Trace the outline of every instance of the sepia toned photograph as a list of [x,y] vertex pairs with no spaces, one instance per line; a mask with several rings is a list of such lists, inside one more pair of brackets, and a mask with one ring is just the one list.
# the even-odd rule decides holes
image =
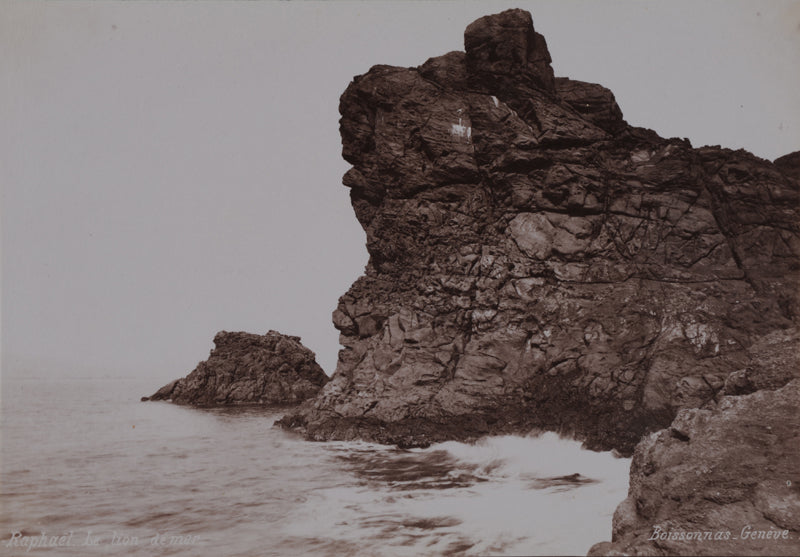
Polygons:
[[800,556],[800,0],[429,0],[5,1],[0,5],[0,556],[132,557],[641,555]]

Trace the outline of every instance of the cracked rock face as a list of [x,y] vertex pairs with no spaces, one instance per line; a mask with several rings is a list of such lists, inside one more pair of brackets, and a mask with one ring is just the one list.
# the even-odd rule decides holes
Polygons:
[[761,390],[750,395],[723,397],[715,409],[683,409],[669,428],[645,438],[636,448],[632,463],[629,496],[616,510],[613,521],[613,542],[596,543],[588,555],[799,555],[800,549],[800,416],[797,410],[800,399],[800,378],[777,390]]
[[590,555],[800,555],[800,421],[800,353],[797,349],[800,332],[795,329],[773,331],[750,347],[750,362],[746,368],[733,372],[727,377],[718,402],[706,403],[702,409],[682,409],[669,427],[644,438],[636,447],[631,467],[629,495],[618,507],[613,518],[612,542],[603,542],[591,547]]
[[202,406],[245,404],[267,404],[274,405],[297,404],[317,394],[328,378],[316,361],[314,353],[300,343],[300,337],[284,335],[272,330],[265,335],[221,331],[214,338],[215,348],[211,351],[208,359],[202,362],[186,377],[175,381],[161,388],[148,400],[170,400],[175,403]]
[[333,318],[343,346],[335,375],[319,395],[282,421],[286,427],[301,427],[314,439],[364,438],[407,445],[424,445],[432,441],[540,428],[575,434],[592,447],[630,452],[643,434],[667,426],[681,409],[704,406],[722,396],[728,375],[747,366],[751,344],[765,334],[793,326],[799,312],[797,283],[800,266],[799,189],[792,157],[779,166],[744,152],[711,147],[693,149],[687,140],[663,139],[652,131],[627,125],[612,93],[601,86],[553,76],[545,39],[535,32],[528,12],[511,10],[475,21],[465,30],[465,50],[430,59],[418,68],[376,66],[353,81],[340,99],[343,157],[353,166],[344,176],[355,214],[365,231],[370,260],[364,273],[341,298]]

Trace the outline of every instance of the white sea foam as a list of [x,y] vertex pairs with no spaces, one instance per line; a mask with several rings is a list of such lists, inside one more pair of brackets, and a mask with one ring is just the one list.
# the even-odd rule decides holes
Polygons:
[[[358,489],[342,486],[316,491],[307,503],[307,513],[296,516],[293,536],[308,535],[308,525],[313,524],[316,539],[335,539],[344,547],[362,547],[363,554],[404,555],[462,552],[467,555],[504,554],[554,555],[561,554],[585,554],[592,544],[610,538],[612,511],[626,497],[629,459],[616,458],[611,454],[583,450],[576,441],[562,439],[552,432],[537,436],[506,436],[485,438],[473,444],[453,442],[441,443],[426,449],[399,451],[386,447],[375,453],[375,448],[351,447],[361,455],[351,459],[351,471],[363,478],[372,478]],[[348,453],[348,447],[340,444],[334,451]]]

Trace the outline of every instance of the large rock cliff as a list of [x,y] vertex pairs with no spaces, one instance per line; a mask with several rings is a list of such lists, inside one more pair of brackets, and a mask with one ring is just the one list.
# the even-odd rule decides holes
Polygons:
[[265,336],[242,332],[232,332],[220,331],[214,338],[215,349],[211,350],[208,360],[202,362],[187,376],[167,384],[151,396],[148,400],[170,400],[175,403],[202,406],[245,404],[285,405],[298,403],[316,395],[329,378],[317,363],[313,352],[301,344],[299,337],[285,335],[270,330]]
[[612,93],[602,86],[554,76],[545,39],[534,30],[530,14],[518,9],[479,19],[465,30],[465,50],[430,59],[418,68],[377,66],[352,81],[340,100],[343,157],[353,166],[344,177],[356,216],[365,230],[370,259],[364,274],[341,299],[332,317],[343,344],[336,372],[320,394],[283,420],[283,426],[303,428],[311,439],[363,438],[419,446],[437,440],[540,428],[574,434],[594,447],[630,453],[643,434],[668,426],[680,409],[701,407],[722,397],[727,376],[748,366],[750,346],[764,335],[792,327],[799,314],[797,283],[800,261],[799,190],[793,157],[776,166],[747,152],[711,147],[694,149],[686,139],[663,139],[653,131],[627,125]]

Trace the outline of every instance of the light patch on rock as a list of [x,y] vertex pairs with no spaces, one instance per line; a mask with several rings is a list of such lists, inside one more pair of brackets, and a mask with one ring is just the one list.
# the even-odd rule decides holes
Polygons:
[[458,124],[452,124],[451,131],[451,136],[462,138],[466,138],[469,142],[471,139],[471,126],[465,126],[462,122],[462,118],[459,118]]
[[641,163],[649,161],[653,156],[654,153],[648,150],[638,150],[633,152],[630,156],[630,160],[635,163]]
[[537,259],[546,259],[550,255],[552,250],[554,227],[542,213],[521,213],[511,221],[509,226],[512,237],[520,249],[526,254]]

